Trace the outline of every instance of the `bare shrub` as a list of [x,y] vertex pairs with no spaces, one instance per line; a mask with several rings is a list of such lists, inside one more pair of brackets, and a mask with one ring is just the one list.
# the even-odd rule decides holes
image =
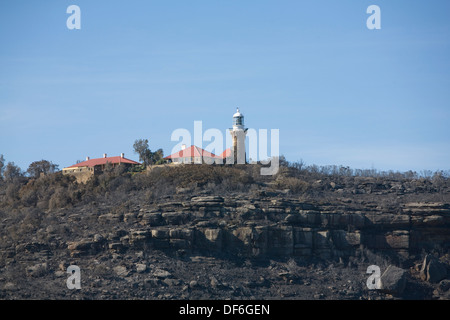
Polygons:
[[275,186],[279,189],[289,189],[291,193],[297,194],[298,193],[303,193],[307,191],[309,187],[308,183],[300,179],[291,177],[284,177],[277,180],[276,181]]
[[59,188],[58,187],[50,198],[49,203],[49,209],[63,208],[70,204],[71,200],[69,195],[67,191],[67,189],[60,187]]
[[20,199],[23,205],[29,207],[35,207],[38,199],[37,194],[34,190],[32,190],[28,189],[30,190],[25,190],[25,191],[20,193]]
[[19,200],[19,196],[20,184],[15,182],[7,184],[5,196],[7,201],[12,202]]

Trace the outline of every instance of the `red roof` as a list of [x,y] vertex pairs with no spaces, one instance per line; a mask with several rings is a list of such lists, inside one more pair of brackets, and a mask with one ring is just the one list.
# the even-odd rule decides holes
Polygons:
[[165,157],[164,159],[172,159],[190,157],[204,157],[217,158],[221,158],[221,157],[214,154],[205,150],[194,145],[191,146],[191,147],[184,149]]
[[217,156],[223,159],[225,159],[231,156],[231,152],[232,154],[231,148],[226,149],[220,156]]
[[93,167],[99,165],[104,165],[109,162],[109,163],[113,164],[122,163],[130,164],[139,165],[140,163],[134,161],[120,156],[116,156],[112,157],[106,157],[87,160],[73,165],[67,168],[86,167]]

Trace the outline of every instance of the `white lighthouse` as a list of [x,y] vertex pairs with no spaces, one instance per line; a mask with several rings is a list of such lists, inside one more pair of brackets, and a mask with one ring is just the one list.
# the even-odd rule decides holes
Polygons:
[[233,151],[234,164],[246,164],[245,142],[246,134],[248,129],[244,127],[244,115],[240,112],[238,107],[236,112],[233,116],[233,127],[229,129],[232,137]]

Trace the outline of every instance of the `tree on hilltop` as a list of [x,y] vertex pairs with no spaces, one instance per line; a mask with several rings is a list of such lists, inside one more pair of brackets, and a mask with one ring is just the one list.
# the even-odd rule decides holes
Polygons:
[[50,161],[45,160],[41,160],[39,161],[35,161],[30,164],[27,170],[28,175],[33,178],[38,178],[41,174],[45,174],[44,175],[58,171],[58,165],[54,164]]
[[20,167],[17,166],[13,163],[15,162],[8,162],[8,163],[4,169],[3,172],[3,176],[6,181],[13,181],[14,179],[23,177],[24,174],[23,173]]
[[158,164],[163,163],[163,150],[159,148],[156,152],[152,152],[149,148],[148,139],[137,139],[139,140],[135,140],[134,145],[133,143],[134,152],[138,154],[139,156],[139,160],[146,166],[154,164]]

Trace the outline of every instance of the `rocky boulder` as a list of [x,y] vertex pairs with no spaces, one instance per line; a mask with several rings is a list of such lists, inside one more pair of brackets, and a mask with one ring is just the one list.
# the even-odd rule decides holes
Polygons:
[[81,255],[86,254],[93,254],[96,252],[97,244],[96,242],[89,240],[85,239],[81,239],[83,240],[68,243],[67,249],[69,250],[72,257]]
[[191,198],[192,205],[193,204],[198,205],[217,205],[224,202],[224,198],[220,196],[199,196]]
[[406,275],[406,271],[393,265],[389,265],[385,271],[381,276],[380,281],[380,290],[386,293],[398,296],[402,294],[406,286],[407,280]]

